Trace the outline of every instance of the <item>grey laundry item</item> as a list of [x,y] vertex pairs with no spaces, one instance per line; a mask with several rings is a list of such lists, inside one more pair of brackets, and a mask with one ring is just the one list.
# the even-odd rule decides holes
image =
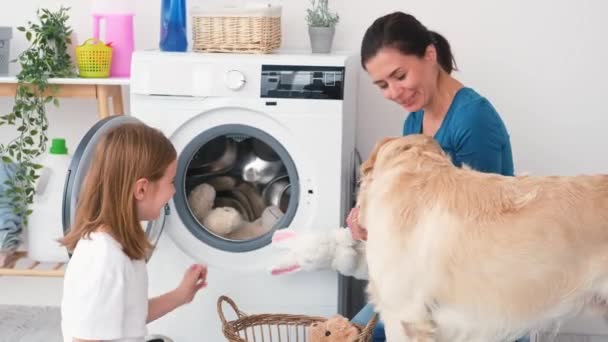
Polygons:
[[0,162],[0,251],[11,251],[17,249],[21,242],[22,230],[22,222],[20,217],[13,213],[13,209],[10,203],[10,199],[5,194],[7,187],[4,183],[13,176],[16,170],[16,165]]
[[63,342],[61,330],[61,316],[59,307],[45,306],[0,305],[0,342],[38,342],[42,341],[49,342]]
[[562,333],[552,333],[544,332],[542,333],[538,333],[534,335],[531,341],[534,342],[603,342],[608,341],[608,336],[604,335],[590,335],[584,334]]

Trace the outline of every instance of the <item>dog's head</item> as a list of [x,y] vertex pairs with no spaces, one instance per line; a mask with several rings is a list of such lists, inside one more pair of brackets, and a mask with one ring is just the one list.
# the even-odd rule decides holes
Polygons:
[[402,166],[412,172],[423,168],[429,165],[431,161],[434,164],[451,164],[449,158],[438,143],[431,137],[421,134],[398,137],[392,137],[384,138],[376,144],[369,157],[361,166],[362,184],[370,180],[375,169],[385,169],[391,166],[396,165]]
[[383,173],[394,171],[398,168],[398,173],[403,176],[430,172],[445,167],[453,167],[449,157],[442,149],[440,145],[432,138],[422,134],[397,137],[392,137],[384,138],[376,144],[369,157],[361,166],[360,170],[361,174],[361,182],[357,202],[361,209],[359,212],[359,222],[365,225],[366,217],[365,211],[368,190],[373,181]]

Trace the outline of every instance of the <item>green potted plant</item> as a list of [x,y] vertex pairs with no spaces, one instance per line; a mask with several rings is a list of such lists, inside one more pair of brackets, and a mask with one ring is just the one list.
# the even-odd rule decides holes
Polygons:
[[307,11],[306,18],[309,28],[309,33],[312,51],[314,53],[329,53],[331,50],[335,30],[335,26],[339,21],[339,15],[336,13],[330,13],[328,5],[328,0],[310,0],[311,6]]
[[36,158],[46,152],[48,120],[46,113],[46,105],[52,103],[57,107],[59,103],[56,97],[57,86],[48,83],[50,78],[76,77],[76,71],[68,52],[71,42],[72,29],[67,25],[69,8],[62,7],[57,11],[53,12],[47,9],[40,9],[36,11],[38,22],[28,22],[27,27],[17,27],[18,31],[24,32],[27,40],[31,45],[14,60],[21,65],[21,70],[17,76],[17,89],[11,114],[0,115],[0,125],[11,125],[16,127],[16,137],[6,143],[0,144],[0,155],[3,162],[14,166],[15,173],[5,184],[5,191],[2,195],[9,199],[15,213],[22,218],[23,224],[27,224],[27,216],[32,212],[28,207],[33,201],[35,181],[38,177],[37,172],[42,166],[36,163]]

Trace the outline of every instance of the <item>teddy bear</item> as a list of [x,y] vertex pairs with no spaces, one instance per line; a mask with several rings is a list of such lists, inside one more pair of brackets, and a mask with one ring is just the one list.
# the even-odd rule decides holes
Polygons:
[[281,275],[299,271],[334,270],[346,276],[351,276],[358,279],[368,279],[368,271],[365,250],[365,242],[353,239],[349,228],[340,228],[322,230],[306,231],[299,233],[294,229],[281,229],[274,232],[272,239],[272,247],[285,251],[270,268],[270,274],[275,275]]
[[262,212],[261,216],[253,222],[244,222],[244,224],[231,232],[225,237],[235,240],[246,240],[258,237],[263,235],[270,231],[281,218],[284,215],[280,209],[276,206],[267,206]]
[[219,236],[234,240],[243,240],[255,238],[269,232],[283,215],[279,208],[275,206],[266,207],[258,218],[252,222],[247,221],[237,209],[227,206],[213,207],[217,193],[215,187],[207,183],[201,183],[194,188],[188,196],[188,201],[192,212],[199,222],[203,224],[208,230]]
[[188,195],[188,201],[192,212],[196,219],[212,232],[220,236],[224,237],[231,233],[243,225],[244,220],[239,212],[235,208],[229,207],[221,207],[213,208],[216,195],[216,191],[214,187],[206,183],[201,183],[194,188]]
[[307,342],[353,342],[357,341],[359,333],[359,329],[355,326],[347,319],[340,315],[336,315],[323,322],[317,322],[308,327],[308,338]]

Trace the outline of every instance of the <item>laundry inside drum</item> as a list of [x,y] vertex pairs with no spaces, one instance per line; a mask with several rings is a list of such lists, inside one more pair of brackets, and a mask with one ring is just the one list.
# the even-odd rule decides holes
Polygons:
[[222,135],[202,144],[191,160],[187,169],[186,190],[190,211],[202,228],[222,239],[239,241],[254,239],[266,234],[275,228],[288,209],[291,201],[291,180],[287,172],[284,160],[271,146],[258,138],[245,135]]

